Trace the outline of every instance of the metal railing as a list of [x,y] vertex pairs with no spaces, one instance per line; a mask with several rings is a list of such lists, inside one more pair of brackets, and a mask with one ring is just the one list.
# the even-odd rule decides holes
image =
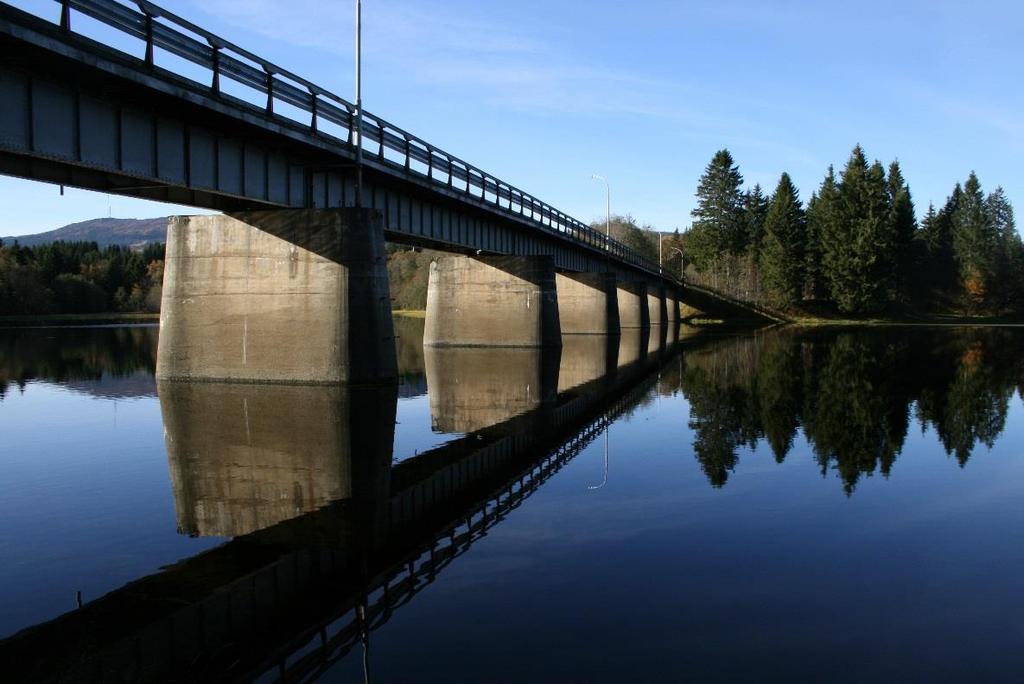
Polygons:
[[[149,68],[156,68],[156,48],[209,70],[209,90],[212,95],[245,107],[257,107],[251,103],[223,92],[222,79],[228,79],[266,97],[265,115],[276,118],[275,103],[285,104],[309,114],[308,124],[285,117],[306,128],[312,135],[350,147],[360,146],[366,159],[400,172],[415,173],[440,186],[491,205],[496,209],[527,219],[544,229],[600,250],[621,261],[671,280],[676,279],[636,251],[507,183],[371,113],[363,111],[362,136],[356,134],[357,107],[338,95],[225,40],[146,0],[56,0],[61,6],[60,27],[67,32],[72,30],[72,9],[146,43],[144,61]],[[324,121],[345,130],[345,138],[328,134],[320,126]],[[399,161],[388,157],[388,151],[399,154]]]

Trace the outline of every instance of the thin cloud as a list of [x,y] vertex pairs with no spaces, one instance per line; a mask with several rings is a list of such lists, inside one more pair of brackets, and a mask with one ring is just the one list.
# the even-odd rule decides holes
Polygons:
[[[558,35],[546,35],[536,26],[456,14],[439,3],[426,8],[409,2],[379,2],[363,18],[367,58],[421,85],[472,91],[473,101],[515,112],[553,116],[593,117],[626,116],[659,118],[714,134],[737,127],[750,132],[751,120],[713,115],[707,106],[717,95],[682,82],[660,79],[603,64],[584,64],[577,56],[562,50]],[[229,0],[192,1],[196,9],[245,30],[279,42],[350,57],[352,42],[338,38],[349,35],[354,21],[350,5],[337,3],[324,4],[310,0],[253,0],[242,4]],[[680,95],[702,106],[689,108],[679,106]]]

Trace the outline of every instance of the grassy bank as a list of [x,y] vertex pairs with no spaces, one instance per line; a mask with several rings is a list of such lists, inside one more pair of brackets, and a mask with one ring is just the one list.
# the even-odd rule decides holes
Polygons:
[[425,310],[415,309],[398,309],[392,311],[393,316],[399,316],[411,318],[416,318],[425,319]]
[[791,324],[807,327],[846,326],[1017,326],[1024,325],[1024,321],[1015,318],[984,316],[950,315],[933,315],[929,316],[913,315],[901,316],[861,318],[837,318],[806,316],[798,316],[791,319]]
[[102,313],[100,314],[63,314],[8,316],[0,316],[0,327],[71,326],[118,324],[159,323],[159,313]]

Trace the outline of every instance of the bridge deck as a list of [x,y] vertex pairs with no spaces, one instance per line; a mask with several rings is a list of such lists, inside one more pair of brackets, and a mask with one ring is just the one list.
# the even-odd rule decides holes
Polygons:
[[[355,105],[150,3],[127,3],[114,0],[58,0],[63,8],[59,25],[0,2],[0,172],[33,179],[225,211],[277,207],[335,207],[356,205],[355,146],[361,146],[364,163],[363,204],[381,210],[390,239],[451,251],[519,255],[552,254],[559,268],[570,271],[613,271],[628,279],[677,281],[638,253],[517,188],[364,110],[360,134]],[[141,59],[75,32],[82,14],[118,30],[128,42],[142,43],[146,56]],[[169,57],[190,63],[206,76],[202,83],[160,64],[175,64]],[[226,90],[266,104],[257,105]]]

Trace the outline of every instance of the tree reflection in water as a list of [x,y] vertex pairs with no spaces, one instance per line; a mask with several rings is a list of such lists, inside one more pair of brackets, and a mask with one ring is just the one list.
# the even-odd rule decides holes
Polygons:
[[824,476],[835,468],[848,495],[853,492],[860,477],[878,472],[887,477],[904,446],[912,416],[923,432],[932,426],[946,452],[964,466],[979,443],[990,448],[1004,428],[1010,400],[1024,385],[1024,360],[1019,353],[1024,331],[1004,328],[917,328],[909,329],[808,330],[786,329],[726,340],[716,345],[684,354],[680,385],[690,405],[689,427],[694,431],[693,452],[712,486],[722,487],[739,461],[739,448],[753,449],[765,439],[779,464],[788,456],[801,429]]

